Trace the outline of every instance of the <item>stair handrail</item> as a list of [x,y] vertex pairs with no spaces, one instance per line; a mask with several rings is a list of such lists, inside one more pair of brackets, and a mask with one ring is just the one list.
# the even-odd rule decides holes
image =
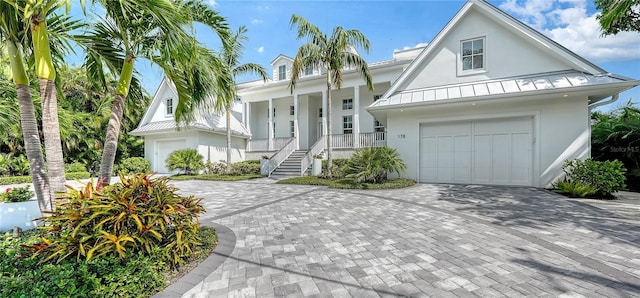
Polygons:
[[313,144],[309,150],[302,159],[301,162],[301,176],[304,176],[304,174],[308,168],[311,164],[313,157],[319,154],[323,151],[325,150],[326,142],[326,136],[323,135]]
[[279,165],[284,161],[296,150],[297,146],[296,138],[291,138],[282,149],[277,152],[270,158],[268,163],[269,165],[269,172],[268,176],[271,176],[272,172],[276,170]]

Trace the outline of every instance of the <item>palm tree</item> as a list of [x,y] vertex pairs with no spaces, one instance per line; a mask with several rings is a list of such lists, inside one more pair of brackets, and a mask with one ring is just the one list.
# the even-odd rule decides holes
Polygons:
[[318,27],[312,24],[301,16],[293,15],[290,22],[291,26],[297,25],[297,39],[307,38],[308,42],[300,47],[294,59],[291,80],[289,85],[292,94],[295,88],[296,82],[307,66],[320,67],[326,71],[326,83],[328,100],[326,113],[327,121],[327,165],[328,175],[332,177],[332,152],[331,109],[331,89],[333,85],[340,90],[343,78],[343,71],[345,67],[355,67],[359,73],[365,80],[369,90],[373,91],[373,81],[366,62],[356,53],[355,48],[361,48],[368,52],[370,45],[369,40],[358,30],[346,30],[340,26],[334,28],[330,37],[321,32]]
[[[129,94],[134,80],[134,62],[139,58],[144,58],[161,67],[176,86],[178,93],[178,103],[175,115],[177,120],[192,120],[193,107],[206,104],[206,98],[212,94],[215,86],[213,78],[221,73],[211,73],[213,67],[221,65],[219,59],[199,46],[192,33],[187,31],[193,22],[202,22],[221,36],[226,36],[228,30],[225,22],[217,13],[198,1],[141,0],[137,1],[124,1],[96,0],[106,9],[105,16],[100,17],[101,22],[94,26],[90,35],[86,37],[87,53],[85,64],[92,78],[101,82],[106,86],[105,73],[103,69],[105,65],[114,73],[120,73],[118,80],[105,140],[100,171],[100,177],[105,183],[109,184],[116,154],[125,101]],[[206,61],[203,56],[214,60]]]
[[3,13],[0,17],[0,39],[4,40],[10,63],[11,71],[17,94],[20,113],[20,120],[23,138],[25,144],[26,154],[29,161],[29,168],[40,209],[49,211],[52,210],[52,205],[50,189],[40,142],[39,133],[29,86],[30,82],[26,71],[20,39],[21,34],[25,31],[24,24],[18,16],[18,12],[15,7],[4,2],[0,2],[0,9]]
[[251,63],[239,64],[242,57],[242,51],[245,49],[243,44],[248,38],[244,35],[247,31],[246,26],[240,26],[234,34],[230,36],[226,46],[223,47],[222,56],[222,60],[224,64],[225,71],[231,74],[234,79],[230,82],[231,84],[227,86],[220,86],[219,89],[224,90],[231,90],[226,94],[218,94],[216,101],[216,111],[225,111],[226,115],[227,151],[226,168],[227,172],[231,172],[231,110],[234,102],[237,96],[237,91],[235,83],[235,77],[242,74],[254,73],[258,75],[265,81],[267,80],[267,74],[264,68],[260,64]]

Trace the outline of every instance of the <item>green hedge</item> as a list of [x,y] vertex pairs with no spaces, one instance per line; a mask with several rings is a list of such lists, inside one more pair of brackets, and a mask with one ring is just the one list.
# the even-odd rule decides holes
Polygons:
[[[0,185],[20,184],[27,183],[31,183],[32,181],[31,177],[29,176],[11,176],[9,177],[0,177]],[[88,172],[73,172],[69,173],[66,173],[65,176],[67,180],[86,179],[90,178],[90,173]]]

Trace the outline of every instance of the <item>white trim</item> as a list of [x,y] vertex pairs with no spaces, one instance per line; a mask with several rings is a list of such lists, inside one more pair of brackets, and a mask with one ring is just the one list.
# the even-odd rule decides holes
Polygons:
[[[460,116],[427,118],[417,119],[418,133],[418,138],[420,138],[420,128],[422,124],[429,124],[453,122],[471,121],[497,119],[532,117],[532,131],[531,133],[534,143],[532,147],[533,154],[532,167],[532,186],[536,187],[540,187],[540,180],[541,158],[540,154],[541,150],[540,133],[541,129],[540,122],[540,111],[525,111],[523,112],[495,113],[485,114],[479,114]],[[418,141],[416,145],[418,165],[421,164],[421,154],[420,141]],[[419,181],[421,176],[420,170],[420,166],[418,166],[416,179]]]

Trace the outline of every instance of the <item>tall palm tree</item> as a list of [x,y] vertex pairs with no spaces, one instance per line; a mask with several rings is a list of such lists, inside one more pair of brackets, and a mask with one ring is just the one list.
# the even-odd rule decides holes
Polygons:
[[[134,62],[139,58],[144,58],[161,67],[166,75],[173,81],[178,91],[178,103],[175,115],[177,120],[193,118],[191,107],[206,103],[206,98],[213,93],[212,89],[216,86],[211,79],[203,79],[217,75],[209,72],[212,66],[221,66],[219,59],[199,46],[189,29],[193,22],[203,22],[221,36],[226,36],[228,29],[224,20],[217,13],[198,1],[141,0],[129,1],[96,0],[106,11],[87,38],[87,54],[85,65],[93,78],[106,84],[103,67],[106,65],[111,71],[119,75],[104,145],[99,178],[109,184],[116,154],[125,101],[129,94],[134,80]],[[203,55],[215,59],[206,64]]]
[[55,82],[56,74],[52,52],[50,38],[50,31],[47,25],[47,17],[54,11],[66,5],[68,11],[71,0],[62,1],[52,0],[32,0],[26,2],[20,9],[23,14],[25,20],[29,22],[33,51],[33,55],[35,59],[35,72],[39,80],[40,91],[42,102],[42,127],[45,144],[45,151],[51,191],[53,194],[65,191],[65,179],[63,154],[60,136],[60,131],[58,115],[57,90]]
[[226,168],[228,173],[231,171],[231,110],[236,99],[237,95],[237,91],[235,83],[235,77],[242,74],[254,73],[258,75],[265,81],[267,80],[267,74],[265,69],[259,64],[251,63],[239,64],[242,57],[242,52],[244,49],[244,43],[248,38],[244,35],[247,31],[246,26],[240,26],[234,34],[230,36],[226,46],[223,47],[222,56],[222,60],[224,64],[225,71],[231,74],[234,80],[230,81],[230,86],[220,86],[220,90],[231,90],[226,94],[218,94],[216,101],[216,111],[225,111],[226,115],[227,151]]
[[15,7],[4,2],[0,2],[0,11],[2,11],[2,15],[0,15],[0,39],[4,41],[9,59],[13,80],[17,92],[20,114],[20,121],[27,157],[29,161],[29,170],[32,178],[37,199],[41,210],[52,210],[52,203],[50,189],[40,142],[39,132],[34,110],[34,105],[31,96],[29,85],[30,84],[25,67],[20,36],[24,34],[25,29],[24,24],[18,16],[18,12]]
[[326,113],[327,121],[327,165],[328,175],[332,177],[332,147],[331,114],[331,90],[333,85],[340,90],[343,79],[343,72],[346,67],[354,67],[364,79],[369,90],[373,91],[373,81],[366,62],[357,54],[356,49],[361,47],[368,53],[370,45],[369,40],[358,30],[346,30],[340,26],[334,28],[331,36],[321,32],[319,28],[300,16],[292,15],[290,22],[291,27],[297,24],[297,39],[307,38],[308,42],[302,45],[298,50],[293,63],[292,75],[289,86],[292,94],[295,88],[296,82],[303,73],[306,66],[320,67],[326,71],[326,83],[328,100]]

